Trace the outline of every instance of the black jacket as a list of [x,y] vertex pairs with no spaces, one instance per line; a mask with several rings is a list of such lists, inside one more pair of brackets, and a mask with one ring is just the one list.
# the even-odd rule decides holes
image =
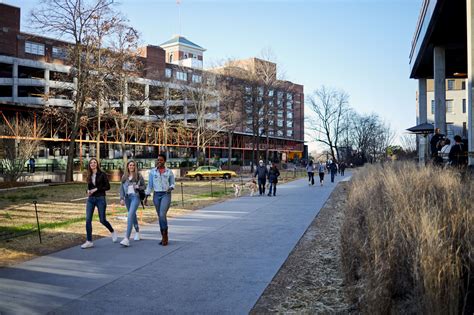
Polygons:
[[104,196],[106,195],[106,191],[110,190],[110,184],[106,173],[97,171],[96,176],[96,182],[95,186],[92,182],[91,178],[89,179],[88,184],[88,190],[93,190],[91,189],[97,188],[97,191],[92,194],[91,196],[96,197]]
[[254,176],[258,176],[258,179],[264,180],[266,179],[268,174],[268,170],[266,166],[259,166],[261,165],[257,166],[256,171]]
[[278,178],[280,175],[280,173],[277,167],[273,168],[271,167],[268,173],[268,178],[271,183],[276,183],[278,182]]

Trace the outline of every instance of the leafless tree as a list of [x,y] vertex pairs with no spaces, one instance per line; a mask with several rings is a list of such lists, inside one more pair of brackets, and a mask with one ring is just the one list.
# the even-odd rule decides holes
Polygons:
[[312,115],[307,118],[308,129],[313,139],[327,146],[333,159],[340,159],[339,147],[340,141],[344,136],[345,131],[348,126],[345,122],[346,116],[350,109],[348,102],[349,96],[345,91],[322,87],[318,89],[312,95],[308,97],[310,110]]
[[22,176],[26,162],[37,152],[41,141],[39,140],[44,134],[44,125],[39,120],[35,127],[33,119],[25,118],[16,122],[14,118],[1,124],[0,127],[1,134],[12,136],[15,139],[5,139],[4,142],[5,158],[0,161],[4,172],[4,178],[6,182],[15,182]]
[[216,74],[209,72],[202,72],[201,81],[191,85],[186,84],[182,86],[182,90],[187,103],[188,108],[192,108],[192,113],[195,117],[190,124],[194,128],[197,150],[197,160],[198,166],[205,158],[205,148],[213,141],[221,135],[226,129],[226,122],[220,117],[219,100],[219,95],[217,87],[217,79]]
[[46,33],[56,35],[60,38],[73,41],[68,56],[67,64],[71,65],[70,75],[74,80],[74,92],[73,99],[74,117],[72,121],[66,173],[66,181],[73,181],[73,166],[75,151],[75,145],[85,107],[93,102],[97,93],[97,77],[94,72],[97,67],[97,56],[101,49],[102,40],[98,40],[97,25],[98,18],[104,22],[99,24],[108,27],[117,19],[117,14],[113,9],[113,0],[45,0],[33,10],[31,17],[33,25],[38,29]]

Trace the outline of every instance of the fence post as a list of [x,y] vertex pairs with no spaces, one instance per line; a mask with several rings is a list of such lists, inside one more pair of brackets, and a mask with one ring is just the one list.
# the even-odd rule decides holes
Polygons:
[[37,201],[35,200],[32,202],[34,203],[36,216],[38,232],[40,243],[42,243],[41,233],[39,221],[37,207]]
[[184,197],[183,186],[183,182],[179,183],[181,184],[181,191],[182,203],[183,208],[184,206]]
[[224,178],[224,184],[225,192],[225,196],[227,194],[226,185],[226,178]]
[[242,186],[243,184],[243,182],[242,175],[240,175],[240,180]]
[[210,181],[211,187],[210,185],[211,189],[211,198],[213,198],[213,187],[212,182],[212,178],[211,176]]
[[294,178],[296,178],[296,167],[294,170]]

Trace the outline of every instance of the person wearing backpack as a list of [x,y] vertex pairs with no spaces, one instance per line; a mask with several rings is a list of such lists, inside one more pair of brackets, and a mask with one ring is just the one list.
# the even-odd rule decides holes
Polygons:
[[134,240],[136,241],[140,240],[139,228],[136,213],[141,201],[140,191],[144,193],[145,185],[144,179],[139,171],[135,161],[129,160],[127,164],[125,172],[121,180],[120,193],[120,203],[123,207],[125,204],[128,212],[127,223],[127,228],[125,236],[120,244],[126,247],[130,246],[129,240],[133,226],[135,229],[135,235]]

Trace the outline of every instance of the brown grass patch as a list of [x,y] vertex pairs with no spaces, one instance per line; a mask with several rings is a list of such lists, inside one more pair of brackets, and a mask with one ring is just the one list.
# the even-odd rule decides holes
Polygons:
[[342,258],[346,281],[350,285],[352,299],[363,313],[396,313],[457,314],[466,312],[469,300],[468,290],[473,288],[472,284],[474,267],[474,214],[473,210],[474,198],[472,181],[463,182],[459,173],[452,170],[444,170],[430,167],[420,168],[411,163],[397,163],[383,166],[369,166],[356,174],[353,178],[349,196],[346,218],[342,230]]

